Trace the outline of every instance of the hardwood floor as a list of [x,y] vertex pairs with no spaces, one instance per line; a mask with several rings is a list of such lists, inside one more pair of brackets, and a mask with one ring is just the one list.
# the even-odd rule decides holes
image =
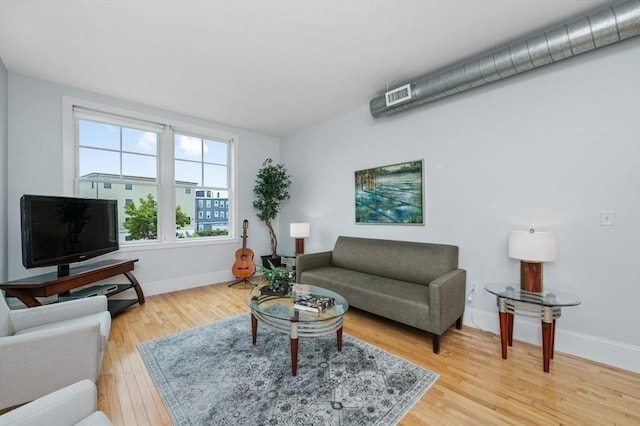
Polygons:
[[[516,341],[509,351],[509,360],[501,360],[499,336],[468,327],[457,330],[453,327],[441,337],[441,354],[432,354],[431,339],[426,333],[353,309],[345,316],[344,331],[349,334],[439,374],[439,378],[433,386],[401,421],[400,425],[437,425],[472,424],[483,425],[546,424],[602,425],[607,424],[640,425],[640,375],[560,353],[552,360],[550,373],[542,372],[542,348]],[[136,348],[138,343],[248,311],[243,299],[248,290],[240,287],[229,288],[222,283],[183,291],[148,297],[144,306],[136,306],[113,318],[111,333],[98,383],[98,405],[116,425],[171,425],[171,420]]]

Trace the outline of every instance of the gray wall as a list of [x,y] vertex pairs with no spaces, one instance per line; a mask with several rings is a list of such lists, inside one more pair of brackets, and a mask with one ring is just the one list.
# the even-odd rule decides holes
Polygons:
[[7,159],[8,133],[8,73],[1,58],[0,59],[0,281],[6,281],[8,276],[7,257],[8,248],[7,243],[8,239],[7,230]]
[[[495,299],[482,289],[489,282],[519,282],[519,261],[507,257],[506,237],[510,230],[526,230],[532,227],[558,233],[558,261],[544,264],[544,285],[576,294],[583,300],[581,306],[564,309],[558,324],[557,349],[640,372],[640,308],[640,285],[636,266],[640,257],[640,39],[635,39],[383,119],[373,119],[366,106],[284,138],[281,145],[282,161],[289,166],[295,185],[292,196],[296,203],[284,212],[280,222],[310,221],[312,235],[304,241],[307,252],[331,249],[338,235],[347,235],[458,244],[460,248],[460,266],[468,270],[468,287],[478,287],[473,302],[468,305],[464,323],[494,331],[498,328]],[[367,168],[424,158],[426,167],[426,226],[355,225],[354,218],[354,171]],[[516,338],[540,343],[540,322],[517,319]],[[600,226],[600,210],[615,210],[615,226]]]
[[[255,175],[265,158],[271,157],[278,161],[279,139],[147,107],[63,86],[9,72],[9,87],[8,202],[8,278],[13,279],[45,272],[45,267],[27,271],[21,264],[19,197],[25,193],[44,194],[63,194],[63,178],[62,97],[68,96],[179,121],[189,124],[208,127],[235,134],[239,136],[239,219],[249,218],[250,223],[248,244],[258,255],[269,252],[268,234],[264,225],[259,222],[251,205],[253,196],[252,191]],[[124,249],[110,257],[141,259],[136,265],[136,275],[147,295],[233,279],[231,268],[235,260],[234,253],[240,246],[239,240],[234,243],[200,246],[177,246],[167,249]]]

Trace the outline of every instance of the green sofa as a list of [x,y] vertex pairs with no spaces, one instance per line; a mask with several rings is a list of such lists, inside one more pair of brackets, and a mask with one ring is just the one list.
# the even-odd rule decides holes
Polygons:
[[299,255],[296,260],[296,282],[314,285],[334,291],[345,297],[351,306],[429,332],[432,337],[434,353],[439,353],[441,335],[454,323],[461,328],[465,304],[466,271],[458,268],[458,246],[448,245],[362,238],[339,236],[332,251]]

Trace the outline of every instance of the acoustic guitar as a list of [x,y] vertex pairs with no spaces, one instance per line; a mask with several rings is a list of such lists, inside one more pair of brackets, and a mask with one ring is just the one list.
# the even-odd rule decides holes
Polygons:
[[254,254],[252,250],[246,247],[248,220],[245,219],[243,223],[243,244],[242,249],[238,249],[235,254],[236,259],[232,269],[233,275],[239,279],[245,279],[254,275],[256,270],[254,262],[253,263]]

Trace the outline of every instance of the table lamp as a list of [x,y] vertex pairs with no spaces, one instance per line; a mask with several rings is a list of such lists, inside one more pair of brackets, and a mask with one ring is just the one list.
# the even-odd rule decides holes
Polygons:
[[521,273],[521,290],[532,292],[542,292],[543,288],[542,262],[556,261],[557,255],[557,245],[556,234],[549,232],[541,232],[531,229],[528,231],[510,231],[508,238],[508,256],[511,258],[520,259]]
[[304,238],[309,237],[310,235],[310,223],[290,223],[290,234],[291,238],[295,238],[295,253],[296,255],[304,253]]

